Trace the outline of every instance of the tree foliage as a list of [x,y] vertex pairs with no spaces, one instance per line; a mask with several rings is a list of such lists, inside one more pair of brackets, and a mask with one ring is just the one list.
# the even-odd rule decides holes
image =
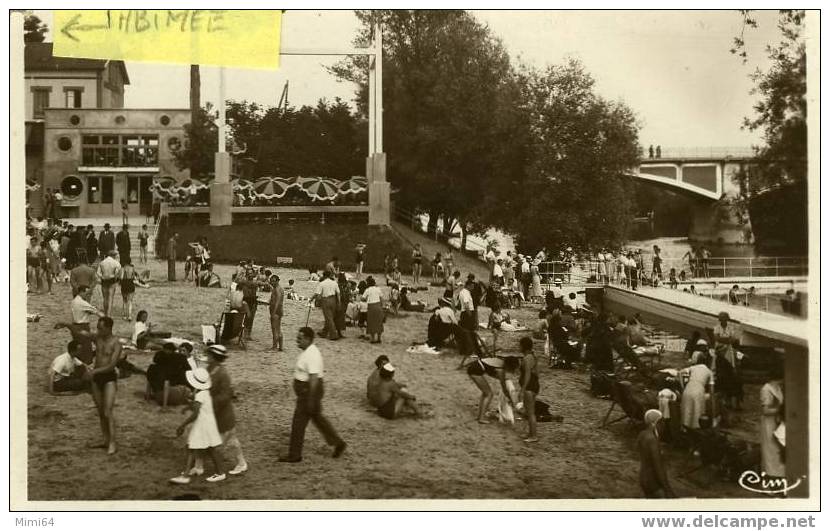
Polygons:
[[181,169],[189,169],[191,178],[204,178],[214,173],[215,165],[215,154],[218,148],[218,126],[216,122],[218,115],[209,102],[196,113],[197,118],[185,126],[185,134],[186,138],[183,147],[174,153],[177,166]]
[[24,43],[39,43],[45,41],[45,35],[48,31],[48,27],[40,18],[33,14],[27,14],[24,19]]
[[563,65],[549,67],[541,71],[525,70],[522,75],[525,111],[529,120],[530,138],[524,181],[516,191],[520,204],[506,227],[518,235],[519,245],[524,248],[571,246],[584,249],[618,244],[624,240],[632,211],[631,190],[632,182],[623,174],[638,163],[639,153],[636,119],[632,111],[622,103],[605,100],[594,92],[594,81],[578,61],[572,60]]
[[[493,36],[488,28],[464,11],[384,11],[357,11],[362,27],[355,41],[356,46],[370,43],[374,23],[379,22],[383,25],[383,72],[384,150],[388,155],[388,178],[398,191],[397,200],[411,208],[431,213],[431,218],[460,219],[462,227],[474,228],[482,218],[481,208],[490,188],[510,177],[500,157],[515,140],[509,136],[509,125],[501,119],[508,115],[506,108],[516,104],[509,99],[513,73],[509,58],[501,42]],[[345,59],[331,70],[336,76],[358,83],[357,106],[366,116],[368,105],[368,63],[364,57]]]
[[[807,196],[807,88],[806,49],[804,37],[805,12],[800,10],[780,10],[777,24],[780,41],[766,44],[765,51],[770,63],[768,71],[757,70],[750,75],[755,84],[752,93],[760,97],[754,106],[755,115],[744,120],[744,128],[763,131],[763,145],[757,148],[757,160],[748,173],[742,173],[738,177],[742,182],[743,195],[734,202],[741,212],[749,212],[754,233],[759,244],[765,247],[777,247],[776,252],[800,253],[806,251],[808,239]],[[759,24],[750,11],[742,11],[744,27],[731,52],[746,61],[747,57],[743,33],[748,29],[757,28]]]
[[[316,107],[304,106],[299,109],[291,107],[280,109],[245,101],[227,101],[226,117],[233,149],[244,150],[239,156],[250,162],[251,177],[266,175],[293,176],[316,176],[344,179],[365,173],[366,137],[365,123],[353,114],[346,103],[338,99],[333,104],[321,100]],[[195,125],[186,126],[186,140],[184,148],[175,154],[179,168],[190,168],[192,178],[204,177],[214,172],[214,154],[217,148],[217,114],[209,104],[198,111]]]
[[[803,36],[805,15],[802,10],[787,10],[779,12],[778,27],[781,38],[779,42],[767,44],[765,49],[772,66],[766,71],[757,70],[750,75],[755,84],[752,93],[760,97],[754,106],[755,116],[744,120],[744,128],[763,131],[764,144],[759,150],[760,165],[749,181],[750,193],[778,187],[783,185],[803,183],[807,176],[807,153],[806,48]],[[747,60],[744,37],[737,37],[731,52]],[[749,11],[743,11],[744,28],[758,28],[758,23]]]

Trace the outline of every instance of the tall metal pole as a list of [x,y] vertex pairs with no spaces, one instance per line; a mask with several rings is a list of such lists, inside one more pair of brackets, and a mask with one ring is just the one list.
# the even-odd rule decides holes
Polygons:
[[225,153],[226,123],[225,87],[225,68],[220,66],[219,73],[219,116],[218,139],[218,153]]
[[376,104],[376,150],[379,154],[383,152],[383,93],[382,95],[383,79],[382,59],[383,47],[382,28],[379,23],[375,25],[375,47],[376,53],[375,57],[376,67],[376,79],[375,81],[377,86],[375,98]]
[[368,156],[371,158],[376,152],[376,106],[375,83],[376,79],[375,70],[376,62],[374,56],[369,56],[369,81],[368,85],[369,97],[369,111],[368,124],[369,128],[368,141]]

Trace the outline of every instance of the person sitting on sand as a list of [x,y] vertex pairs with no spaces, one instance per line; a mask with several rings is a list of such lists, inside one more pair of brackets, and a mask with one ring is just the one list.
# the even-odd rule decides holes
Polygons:
[[73,340],[68,343],[66,352],[56,357],[50,366],[48,378],[49,378],[49,393],[53,395],[68,394],[75,394],[89,389],[89,380],[85,377],[86,367],[84,363],[76,357],[79,350],[79,343]]
[[416,301],[414,302],[410,300],[409,295],[410,290],[406,287],[402,287],[400,291],[400,308],[405,311],[412,312],[423,312],[426,306],[424,302],[420,301]]
[[379,355],[374,362],[375,368],[369,376],[367,380],[367,399],[372,406],[379,407],[382,403],[378,397],[378,390],[380,382],[380,369],[391,360],[385,355]]
[[132,343],[139,349],[144,349],[156,339],[162,339],[172,337],[171,333],[152,330],[153,324],[148,321],[148,314],[146,310],[140,310],[136,316],[133,333],[131,337]]
[[221,288],[221,279],[213,270],[213,264],[208,262],[200,272],[197,278],[197,285],[200,287]]
[[401,385],[394,380],[395,368],[389,363],[385,363],[379,370],[380,381],[377,390],[377,397],[381,405],[378,406],[378,414],[382,417],[388,419],[393,419],[398,418],[405,413],[412,414],[419,417],[422,416],[420,411],[415,403],[416,399],[415,396],[408,392],[405,387]]
[[175,345],[171,343],[166,343],[161,350],[157,351],[153,358],[153,363],[147,368],[147,385],[145,398],[154,400],[163,407],[170,405],[180,405],[186,403],[190,396],[190,391],[185,374],[192,367],[186,355],[176,349]]
[[433,313],[428,323],[427,336],[427,344],[432,347],[438,349],[443,348],[445,341],[454,334],[458,326],[456,317],[452,308],[452,300],[446,297],[439,300],[439,306]]

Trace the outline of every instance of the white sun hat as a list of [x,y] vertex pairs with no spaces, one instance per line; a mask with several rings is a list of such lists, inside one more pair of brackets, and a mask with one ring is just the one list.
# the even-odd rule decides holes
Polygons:
[[211,380],[210,375],[206,369],[202,368],[198,368],[186,372],[186,378],[188,382],[194,389],[201,390],[206,390],[211,388]]

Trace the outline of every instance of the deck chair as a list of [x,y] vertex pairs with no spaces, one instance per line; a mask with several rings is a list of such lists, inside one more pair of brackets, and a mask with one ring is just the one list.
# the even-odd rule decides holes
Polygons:
[[[634,425],[642,424],[645,411],[650,408],[657,407],[656,401],[652,404],[645,401],[646,396],[642,393],[629,381],[617,381],[613,383],[611,396],[612,402],[602,422],[601,427],[603,427],[627,419]],[[619,406],[624,413],[611,421],[608,420],[615,406]]]
[[246,314],[241,312],[223,312],[216,331],[216,335],[220,344],[225,345],[229,345],[236,338],[238,345],[245,349],[246,347],[244,336],[245,328],[245,322]]

